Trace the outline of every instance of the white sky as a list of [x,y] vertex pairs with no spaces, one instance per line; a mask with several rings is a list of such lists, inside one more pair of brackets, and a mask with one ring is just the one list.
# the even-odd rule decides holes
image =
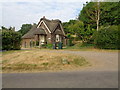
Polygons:
[[75,19],[78,15],[83,6],[83,2],[84,3],[87,1],[91,1],[89,0],[39,0],[41,1],[37,0],[8,0],[10,1],[6,0],[2,0],[1,2],[0,0],[0,26],[2,26],[2,25],[6,27],[15,26],[17,31],[18,30],[19,30],[23,23],[24,24],[28,24],[39,23],[37,22],[41,19],[40,18],[44,16],[49,19],[59,19],[63,22],[69,21],[71,19]]

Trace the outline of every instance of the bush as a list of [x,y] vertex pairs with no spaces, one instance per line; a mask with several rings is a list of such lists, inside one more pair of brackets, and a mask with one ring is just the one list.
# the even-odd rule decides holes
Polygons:
[[68,41],[68,46],[72,46],[75,45],[71,42],[74,40],[70,39]]
[[113,25],[113,26],[102,27],[99,31],[94,33],[94,42],[98,48],[105,49],[120,49],[120,45],[119,47],[120,43],[119,38],[120,30],[118,30],[118,26]]
[[53,47],[53,44],[47,44],[47,46],[46,47],[50,49]]
[[36,46],[39,46],[39,41],[36,41]]
[[51,49],[53,45],[51,44],[43,44],[42,43],[41,48],[46,48]]
[[74,38],[70,35],[72,34],[68,34],[67,37],[68,38],[67,43],[68,46],[73,46],[74,45],[72,41],[73,41]]
[[2,30],[2,50],[19,50],[20,49],[21,41],[21,34],[18,32],[13,31],[9,30]]
[[46,48],[48,46],[46,44],[42,44],[41,47],[42,48]]

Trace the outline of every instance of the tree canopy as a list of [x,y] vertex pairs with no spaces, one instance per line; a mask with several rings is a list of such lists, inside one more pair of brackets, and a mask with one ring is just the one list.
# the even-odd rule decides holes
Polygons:
[[19,32],[23,35],[22,36],[28,32],[32,27],[32,24],[23,24],[21,28],[18,32]]
[[2,50],[17,50],[21,48],[20,46],[21,44],[21,34],[20,33],[15,31],[11,29],[8,29],[4,27],[4,29],[2,26]]
[[[116,45],[118,44],[116,44],[118,40],[118,34],[116,34],[120,32],[120,30],[117,31],[117,27],[118,27],[120,21],[119,17],[120,7],[120,2],[85,2],[87,3],[83,5],[83,7],[78,16],[78,19],[76,20],[71,20],[68,22],[63,23],[63,27],[64,27],[66,33],[72,34],[76,34],[83,42],[92,43],[96,44],[98,47],[102,48],[117,48]],[[109,43],[105,45],[102,43],[107,43],[105,42],[109,42]],[[105,38],[103,34],[107,35]]]
[[106,25],[118,25],[119,23],[119,17],[118,13],[120,12],[120,2],[100,2],[99,3],[99,7],[97,3],[99,2],[90,2],[88,3],[86,3],[83,8],[80,12],[79,16],[78,17],[79,20],[83,21],[85,25],[90,24],[92,28],[95,28],[95,30],[97,26],[96,21],[98,16],[97,12],[98,13],[99,10],[99,26]]

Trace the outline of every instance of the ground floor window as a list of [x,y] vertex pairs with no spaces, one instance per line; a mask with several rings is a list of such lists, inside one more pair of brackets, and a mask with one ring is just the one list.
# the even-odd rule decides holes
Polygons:
[[32,41],[30,41],[30,47],[32,47]]
[[24,46],[26,49],[26,42],[24,42]]
[[45,35],[40,35],[40,44],[44,44],[46,40],[45,37]]

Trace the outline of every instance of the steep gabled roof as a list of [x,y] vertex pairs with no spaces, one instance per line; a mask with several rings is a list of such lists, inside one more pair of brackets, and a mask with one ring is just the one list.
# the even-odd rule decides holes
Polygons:
[[46,33],[44,29],[42,28],[36,28],[36,31],[35,29],[34,34],[44,34],[45,36]]
[[57,34],[64,35],[62,31],[58,29],[56,29],[54,33]]
[[36,28],[36,25],[34,25],[31,29],[31,30],[26,33],[26,34],[21,37],[23,38],[27,38],[25,39],[29,38],[27,39],[31,38],[34,38],[34,32]]
[[49,29],[52,34],[56,28],[61,22],[59,19],[53,20],[46,19],[45,16],[43,19],[42,17],[40,21],[42,21],[43,20]]

